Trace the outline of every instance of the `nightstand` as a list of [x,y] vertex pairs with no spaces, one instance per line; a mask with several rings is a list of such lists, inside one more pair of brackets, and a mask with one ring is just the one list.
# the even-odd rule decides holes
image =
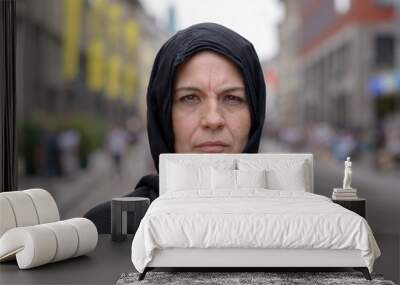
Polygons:
[[354,212],[358,214],[364,218],[366,218],[366,199],[362,198],[357,198],[359,199],[351,200],[340,200],[332,199],[333,202],[338,204],[345,208]]

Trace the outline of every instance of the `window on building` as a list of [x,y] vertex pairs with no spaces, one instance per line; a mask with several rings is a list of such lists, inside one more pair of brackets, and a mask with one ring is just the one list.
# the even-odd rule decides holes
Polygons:
[[395,40],[393,36],[394,35],[384,35],[380,34],[382,35],[377,35],[375,39],[375,66],[378,67],[382,67],[393,68],[395,63]]

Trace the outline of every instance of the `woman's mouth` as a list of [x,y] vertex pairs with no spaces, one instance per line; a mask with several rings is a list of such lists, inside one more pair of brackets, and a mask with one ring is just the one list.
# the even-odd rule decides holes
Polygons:
[[195,147],[198,149],[202,152],[206,152],[211,153],[216,152],[214,153],[223,152],[228,145],[220,141],[207,141],[209,142],[205,142],[198,145]]

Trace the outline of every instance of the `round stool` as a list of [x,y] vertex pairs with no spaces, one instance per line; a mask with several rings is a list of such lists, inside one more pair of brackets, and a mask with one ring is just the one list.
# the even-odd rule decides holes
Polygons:
[[134,232],[135,234],[139,226],[141,220],[145,214],[150,204],[150,199],[141,197],[121,197],[119,198],[113,198],[111,202],[111,236],[113,241],[122,241],[126,239],[127,235],[127,213],[131,211],[134,215]]

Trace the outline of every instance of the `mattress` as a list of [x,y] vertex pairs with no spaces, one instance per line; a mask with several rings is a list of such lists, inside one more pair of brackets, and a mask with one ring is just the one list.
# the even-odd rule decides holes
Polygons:
[[370,272],[372,272],[374,261],[380,255],[380,251],[366,220],[360,216],[332,202],[329,198],[311,193],[298,191],[271,190],[254,188],[237,191],[220,191],[216,193],[210,193],[194,190],[179,192],[167,192],[152,202],[133,239],[131,256],[133,264],[138,271],[142,272],[148,263],[152,260],[155,250],[173,248],[195,248],[204,249],[211,248],[296,249],[335,249],[360,250],[363,259]]

